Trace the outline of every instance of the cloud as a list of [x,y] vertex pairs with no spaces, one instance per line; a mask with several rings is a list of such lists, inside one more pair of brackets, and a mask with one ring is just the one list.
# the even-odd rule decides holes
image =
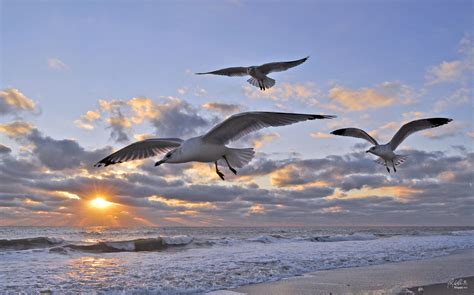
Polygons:
[[75,125],[83,129],[90,130],[94,129],[94,127],[93,123],[101,118],[101,114],[100,111],[94,110],[90,111],[88,111],[83,115],[82,115],[80,119],[74,121]]
[[67,139],[57,140],[48,136],[44,136],[41,132],[35,129],[25,138],[33,144],[33,152],[42,164],[49,169],[54,170],[74,169],[83,168],[90,168],[96,162],[111,152],[110,148],[91,151],[87,151],[82,147],[81,147],[77,141]]
[[131,120],[124,116],[120,110],[117,110],[113,112],[113,114],[107,119],[108,127],[112,130],[111,133],[111,138],[117,142],[120,143],[129,141],[128,131],[131,127],[132,125]]
[[11,152],[12,150],[8,147],[4,145],[0,144],[0,155],[3,154],[7,154]]
[[456,81],[461,77],[464,69],[464,66],[462,62],[458,60],[449,62],[443,61],[440,65],[432,67],[428,69],[425,77],[428,82],[428,85],[439,84],[439,83]]
[[55,70],[61,70],[68,69],[68,67],[64,62],[57,58],[48,58],[47,63],[48,63],[48,67]]
[[437,101],[434,106],[434,111],[437,112],[441,112],[449,108],[458,107],[469,103],[471,98],[472,93],[472,89],[467,87],[461,87],[453,92],[453,93],[445,98],[443,98]]
[[[86,150],[73,141],[56,140],[36,132],[31,140],[38,146],[45,146],[45,150],[57,147],[53,152],[63,158],[73,153],[78,156],[64,167],[57,167],[49,157],[44,158],[45,151],[33,150],[33,158],[41,157],[42,161],[15,158],[8,154],[0,158],[0,181],[5,184],[0,195],[0,219],[6,216],[2,208],[9,208],[9,220],[21,224],[43,221],[48,224],[61,221],[63,225],[74,225],[80,222],[80,206],[95,194],[94,187],[100,187],[102,194],[128,212],[137,212],[137,216],[154,224],[183,225],[195,224],[210,225],[251,225],[255,223],[268,225],[357,224],[377,223],[392,224],[408,223],[413,224],[446,224],[461,224],[471,219],[467,201],[471,196],[469,187],[472,180],[474,154],[470,153],[450,157],[442,152],[409,151],[409,162],[404,165],[396,175],[388,175],[382,167],[375,164],[363,153],[359,153],[311,159],[296,159],[280,161],[261,159],[254,162],[247,170],[248,175],[266,175],[273,178],[277,185],[264,190],[254,185],[239,185],[215,183],[197,184],[183,174],[183,169],[192,169],[190,165],[169,165],[158,168],[145,166],[148,170],[137,170],[118,173],[115,167],[99,174],[78,173],[95,151]],[[68,174],[45,166],[52,166],[56,169],[69,169]],[[449,205],[440,209],[440,204],[448,201]],[[30,216],[30,222],[24,221],[25,216]],[[339,218],[330,217],[337,212]],[[124,216],[117,216],[124,223]]]
[[335,86],[329,90],[329,98],[338,105],[335,109],[342,111],[357,111],[382,108],[398,104],[412,104],[415,100],[415,95],[410,87],[399,82],[384,82],[372,88],[363,88],[356,90],[347,89],[341,86]]
[[240,112],[242,108],[240,105],[234,104],[230,104],[213,102],[209,102],[202,105],[203,108],[209,110],[213,111],[226,115],[232,114]]
[[174,97],[164,97],[158,103],[147,97],[134,97],[128,100],[99,100],[99,109],[87,112],[78,120],[76,120],[76,125],[82,128],[93,129],[98,121],[104,121],[109,129],[111,129],[111,138],[118,142],[125,142],[129,140],[129,135],[132,131],[133,126],[146,123],[149,124],[155,128],[155,136],[164,137],[187,137],[196,135],[203,131],[204,128],[209,127],[210,121],[199,114],[199,109],[193,106],[184,100]]
[[465,78],[465,74],[474,71],[474,47],[472,44],[471,35],[465,35],[461,40],[459,44],[459,48],[458,52],[461,54],[461,58],[456,60],[448,61],[443,61],[438,65],[430,67],[425,74],[425,78],[427,82],[427,85],[434,85],[444,83],[456,82],[461,81]]
[[156,135],[167,137],[187,137],[197,135],[202,128],[208,127],[210,122],[199,114],[197,109],[185,101],[180,99],[171,97],[166,99],[164,103],[156,104],[156,109],[159,114],[160,115],[150,120],[150,122],[155,128]]
[[331,134],[317,131],[310,133],[310,136],[317,139],[322,139],[333,138],[333,136]]
[[0,133],[2,133],[6,135],[11,138],[15,138],[22,137],[30,133],[34,128],[35,127],[31,124],[26,122],[21,121],[17,121],[12,123],[6,124],[0,124]]
[[4,115],[11,114],[16,115],[22,111],[33,111],[35,107],[35,102],[30,99],[17,89],[15,88],[8,88],[0,91],[0,115]]
[[278,102],[282,102],[290,100],[294,100],[298,101],[307,105],[317,105],[318,103],[317,98],[321,96],[321,92],[317,89],[315,84],[311,82],[303,83],[288,83],[284,82],[276,85],[276,86],[266,90],[267,91],[261,91],[254,87],[247,85],[243,86],[244,95],[250,98],[255,99],[267,99],[272,100]]

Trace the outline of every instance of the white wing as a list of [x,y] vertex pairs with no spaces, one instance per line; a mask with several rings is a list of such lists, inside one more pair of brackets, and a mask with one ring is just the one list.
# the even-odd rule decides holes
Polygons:
[[247,72],[247,67],[229,67],[231,68],[226,68],[210,72],[196,73],[198,75],[213,74],[217,75],[230,76],[244,76],[248,75]]
[[178,138],[157,138],[153,139],[149,139],[133,143],[106,157],[94,165],[96,167],[101,167],[133,160],[141,159],[150,157],[173,150],[181,145],[182,140]]
[[394,151],[399,145],[405,139],[410,135],[415,132],[420,131],[426,129],[437,127],[448,123],[452,121],[452,119],[446,118],[430,118],[426,119],[415,120],[410,122],[402,126],[399,130],[394,136],[390,142],[391,149]]
[[374,145],[378,145],[378,142],[371,136],[363,130],[362,129],[354,128],[343,128],[331,132],[331,134],[343,136],[347,136],[352,137],[364,139],[368,141]]
[[299,65],[306,61],[309,57],[309,56],[302,59],[293,61],[281,62],[277,62],[269,63],[258,66],[258,70],[263,74],[266,75],[272,72],[277,72],[284,71],[288,69]]
[[245,112],[243,113],[235,114],[211,129],[208,133],[203,136],[203,140],[218,144],[225,144],[231,141],[235,141],[243,136],[255,131],[268,127],[272,127],[288,125],[298,122],[317,119],[331,119],[336,116],[326,115],[306,114],[290,113],[266,112]]

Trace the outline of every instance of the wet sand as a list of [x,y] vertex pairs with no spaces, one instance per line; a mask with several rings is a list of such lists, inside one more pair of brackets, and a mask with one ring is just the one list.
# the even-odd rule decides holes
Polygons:
[[[295,295],[312,294],[382,294],[474,294],[474,249],[457,252],[447,256],[423,260],[402,262],[379,265],[320,271],[301,276],[279,281],[245,286],[225,292],[219,291],[210,293],[215,294],[236,294],[241,293],[250,295],[255,294]],[[454,281],[452,279],[463,279]]]

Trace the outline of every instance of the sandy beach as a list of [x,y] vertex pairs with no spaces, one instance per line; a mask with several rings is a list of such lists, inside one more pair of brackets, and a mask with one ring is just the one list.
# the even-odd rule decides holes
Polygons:
[[233,292],[248,294],[275,294],[279,295],[294,294],[302,295],[307,294],[436,294],[473,294],[474,288],[474,250],[463,250],[450,255],[424,260],[411,261],[370,266],[349,268],[314,272],[301,277],[292,278],[275,282],[250,285],[231,290]]

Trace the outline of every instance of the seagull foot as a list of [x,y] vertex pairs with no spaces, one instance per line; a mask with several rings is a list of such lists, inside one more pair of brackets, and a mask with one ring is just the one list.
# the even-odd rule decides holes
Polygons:
[[234,168],[230,167],[229,168],[236,176],[237,174],[237,172]]
[[386,168],[388,172],[389,174],[390,172],[390,170],[387,166]]
[[224,179],[225,181],[224,174],[219,171],[216,172],[223,181]]

